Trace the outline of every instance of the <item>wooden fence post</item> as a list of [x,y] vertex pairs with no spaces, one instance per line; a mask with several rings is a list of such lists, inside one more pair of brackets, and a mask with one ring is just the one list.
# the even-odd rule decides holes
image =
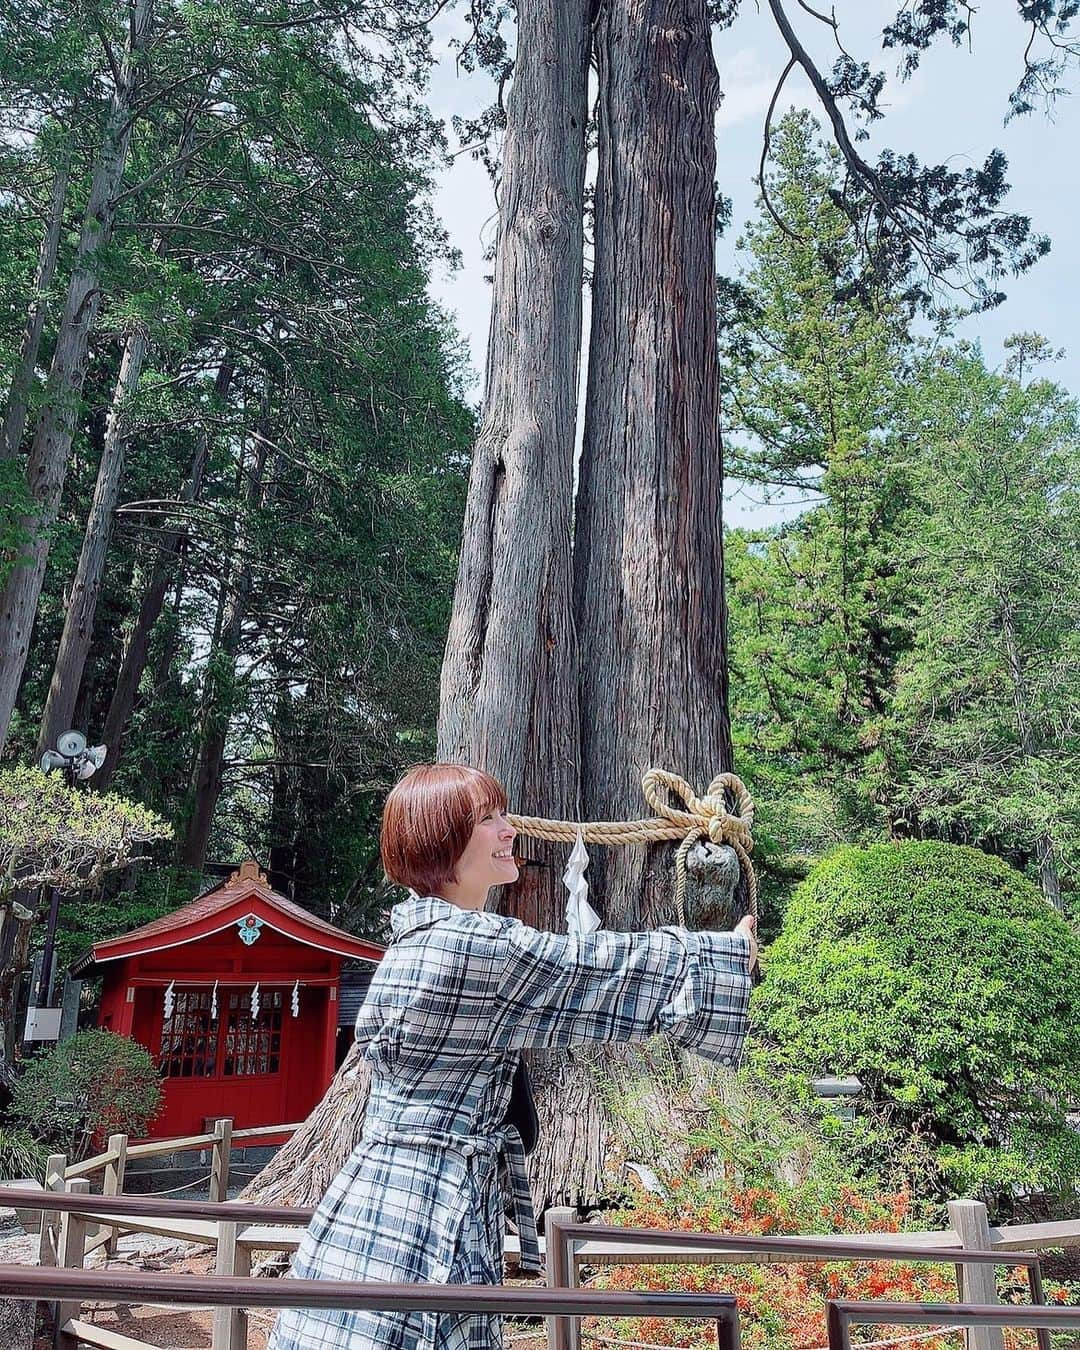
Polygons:
[[[82,1216],[72,1213],[65,1213],[62,1218],[56,1265],[63,1268],[82,1268],[84,1264],[87,1233],[87,1220]],[[79,1299],[56,1302],[54,1314],[54,1350],[78,1350],[78,1341],[63,1330],[71,1318],[78,1318],[81,1307]],[[89,1181],[83,1177],[68,1182],[66,1190],[70,1193],[87,1194],[89,1190]]]
[[[59,1214],[55,1211],[43,1211],[41,1217],[39,1252],[39,1266],[53,1266],[57,1264]],[[62,1153],[48,1156],[44,1186],[47,1191],[62,1191],[66,1189],[66,1178],[67,1156]]]
[[[981,1202],[963,1199],[947,1202],[951,1226],[960,1238],[962,1247],[971,1250],[993,1250],[986,1206]],[[969,1265],[958,1264],[957,1270],[959,1295],[962,1302],[978,1304],[994,1304],[998,1302],[995,1267],[989,1264]],[[968,1350],[1004,1350],[1004,1338],[1002,1329],[997,1327],[968,1328],[965,1334]]]
[[[561,1227],[574,1222],[575,1212],[572,1208],[553,1207],[546,1211],[544,1217],[544,1229],[546,1236],[546,1283],[549,1288],[576,1288],[578,1284],[576,1262],[561,1237]],[[580,1318],[548,1316],[546,1320],[548,1350],[581,1350]]]
[[209,1199],[213,1202],[221,1202],[227,1200],[231,1159],[231,1146],[233,1123],[232,1118],[219,1118],[215,1123],[211,1167]]
[[[116,1160],[105,1165],[102,1194],[106,1196],[115,1196],[123,1194],[128,1138],[127,1133],[117,1133],[108,1138],[108,1152],[117,1154]],[[104,1248],[106,1259],[115,1255],[118,1241],[119,1229],[115,1227],[109,1227],[109,1236]]]
[[[251,1249],[238,1243],[239,1225],[236,1221],[219,1221],[217,1226],[218,1232],[215,1274],[246,1277],[251,1271]],[[246,1350],[247,1344],[248,1322],[247,1310],[242,1308],[216,1307],[213,1314],[211,1350]]]

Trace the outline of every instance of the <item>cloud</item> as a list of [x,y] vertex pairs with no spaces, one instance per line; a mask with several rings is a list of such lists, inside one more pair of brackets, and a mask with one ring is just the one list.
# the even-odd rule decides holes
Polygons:
[[[717,129],[729,128],[747,121],[762,122],[771,100],[783,64],[767,63],[756,48],[744,46],[717,62],[722,97],[716,120]],[[786,82],[777,110],[780,115],[792,106],[815,108],[816,98],[801,72],[793,72]]]

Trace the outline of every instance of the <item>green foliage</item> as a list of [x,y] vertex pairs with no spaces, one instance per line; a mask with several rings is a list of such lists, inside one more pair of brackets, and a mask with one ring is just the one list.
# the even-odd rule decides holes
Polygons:
[[56,942],[58,968],[65,968],[97,942],[126,933],[151,921],[190,901],[201,889],[201,877],[157,859],[132,874],[122,874],[125,884],[117,887],[113,879],[89,892],[70,898],[62,898]]
[[160,1107],[161,1087],[157,1067],[148,1051],[133,1040],[104,1030],[82,1031],[30,1061],[14,1086],[10,1115],[37,1139],[76,1161],[89,1155],[110,1133],[142,1134]]
[[[106,766],[113,786],[175,823],[181,846],[196,803],[217,803],[208,854],[215,860],[256,853],[271,860],[276,883],[311,907],[367,922],[373,879],[375,801],[407,760],[433,750],[435,695],[452,591],[473,416],[461,398],[463,355],[449,320],[427,298],[430,270],[455,263],[427,203],[430,174],[443,150],[442,133],[421,100],[431,40],[421,9],[353,0],[326,13],[265,15],[265,7],[243,0],[236,6],[164,3],[155,7],[145,73],[113,235],[103,254],[99,319],[58,521],[8,752],[31,758],[100,458],[106,410],[128,432],[121,501],[108,553],[80,701],[80,724],[102,740],[122,655],[161,576],[168,577],[132,712]],[[61,141],[46,110],[72,131],[73,165],[55,290],[62,296],[107,109],[108,52],[123,53],[126,8],[93,3],[74,12],[43,0],[17,24],[0,19],[7,113],[23,130],[0,155],[0,242],[12,242],[0,271],[0,388],[5,378],[32,283],[40,223]],[[113,397],[123,340],[136,331],[149,339],[140,381],[120,408]],[[142,903],[116,896],[116,916]]]
[[756,1020],[791,1070],[807,1074],[857,1074],[870,1101],[884,1107],[894,1124],[930,1140],[944,1186],[955,1193],[981,1192],[992,1198],[1017,1188],[1068,1193],[1080,1185],[1080,1138],[1065,1119],[1080,1098],[1080,939],[1019,872],[974,849],[932,842],[840,849],[817,866],[791,899],[780,935],[769,949],[766,980],[756,995]]
[[31,499],[22,465],[16,460],[0,460],[0,587],[5,583],[13,564],[11,560],[26,540],[24,518],[28,513],[31,503]]
[[36,768],[20,766],[0,771],[0,896],[17,885],[27,888],[45,885],[68,891],[86,889],[96,884],[107,872],[131,863],[139,845],[168,837],[169,829],[153,812],[113,794],[97,795],[69,786],[61,774],[45,774]]
[[[1080,407],[1061,388],[1039,378],[1028,383],[989,371],[978,352],[961,348],[928,360],[912,390],[906,417],[919,446],[916,495],[906,526],[913,604],[910,651],[900,665],[890,738],[898,801],[908,819],[925,833],[946,833],[1032,859],[1048,901],[1059,905],[1060,883],[1073,884],[1080,866],[1080,465]],[[1042,350],[1030,334],[1025,337],[1029,364]]]
[[736,475],[772,491],[806,493],[806,509],[784,527],[729,532],[726,543],[734,738],[739,766],[761,804],[758,827],[770,926],[801,865],[840,844],[915,834],[978,845],[1031,871],[1052,904],[1067,909],[1080,855],[1080,664],[1077,647],[1080,624],[1080,426],[1075,400],[1031,371],[1056,355],[1036,333],[1015,335],[1004,375],[989,371],[978,352],[962,346],[922,352],[907,331],[911,305],[899,279],[886,274],[870,290],[859,281],[860,245],[839,203],[836,158],[817,143],[816,125],[806,113],[787,116],[776,129],[769,199],[793,229],[790,235],[765,213],[747,228],[748,266],[728,295],[723,341],[728,363],[729,460]]
[[28,1178],[44,1182],[48,1150],[26,1129],[0,1125],[0,1181],[5,1182]]
[[[795,1070],[772,1045],[752,1037],[737,1075],[679,1055],[661,1038],[616,1061],[602,1060],[594,1071],[610,1132],[613,1193],[637,1192],[629,1162],[646,1165],[668,1193],[704,1205],[729,1188],[818,1193],[855,1183],[868,1192],[905,1193],[919,1201],[933,1194],[939,1171],[923,1140],[906,1132],[873,1102],[861,1097],[855,1121],[843,1121],[832,1103],[815,1097],[808,1074]],[[921,1216],[932,1224],[939,1216],[927,1203]]]
[[774,129],[769,198],[790,228],[782,230],[764,210],[745,232],[746,267],[729,296],[721,342],[726,353],[726,452],[732,473],[771,492],[808,495],[808,508],[787,526],[767,531],[729,531],[726,543],[733,701],[732,726],[738,762],[763,806],[758,827],[766,870],[791,870],[791,856],[816,856],[843,841],[880,838],[889,820],[880,741],[891,698],[896,661],[906,642],[907,572],[900,564],[896,530],[910,499],[910,474],[894,434],[911,359],[910,304],[900,277],[867,289],[862,283],[861,240],[837,199],[842,174],[836,155],[820,145],[817,123],[806,113],[792,113]]

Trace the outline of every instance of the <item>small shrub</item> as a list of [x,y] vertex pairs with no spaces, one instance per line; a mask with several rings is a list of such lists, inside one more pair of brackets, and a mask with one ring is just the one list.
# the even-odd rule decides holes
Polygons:
[[36,1139],[66,1153],[71,1160],[82,1159],[111,1132],[143,1133],[158,1110],[162,1094],[157,1067],[147,1050],[133,1040],[104,1030],[87,1030],[72,1037],[31,1061],[14,1088],[10,1112]]
[[6,1182],[19,1179],[29,1178],[44,1182],[47,1153],[46,1149],[25,1129],[0,1126],[0,1181]]

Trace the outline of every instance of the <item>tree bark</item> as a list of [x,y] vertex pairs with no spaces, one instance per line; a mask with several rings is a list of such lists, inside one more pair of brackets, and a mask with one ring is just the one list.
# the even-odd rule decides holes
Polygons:
[[45,232],[42,241],[26,325],[13,376],[0,435],[0,461],[16,457],[25,430],[48,304],[48,294],[55,272],[71,162],[71,141],[66,136],[58,147],[58,159],[53,181]]
[[104,249],[112,234],[115,200],[126,165],[134,106],[142,80],[144,51],[151,27],[154,0],[135,0],[129,42],[111,105],[103,142],[96,161],[88,202],[45,393],[45,402],[30,449],[27,476],[36,511],[26,522],[30,538],[0,597],[0,753],[5,742],[25,662],[67,465],[86,374],[89,338],[100,306],[100,271]]
[[13,1070],[15,1045],[20,1036],[16,1023],[16,1005],[19,979],[26,968],[34,914],[22,905],[16,896],[0,897],[0,1053],[3,1057],[0,1067],[0,1080],[9,1085]]
[[65,619],[39,732],[38,755],[54,744],[57,736],[70,726],[93,634],[97,603],[107,558],[115,509],[118,502],[126,450],[128,409],[138,383],[149,344],[147,334],[142,330],[131,333],[125,342],[115,389],[107,420],[104,444],[93,496],[75,574],[68,595]]
[[354,1043],[322,1100],[302,1126],[240,1194],[238,1199],[255,1203],[307,1207],[316,1206],[360,1139],[370,1084],[370,1071],[361,1057],[360,1047]]
[[[93,781],[99,791],[105,791],[120,760],[124,739],[135,705],[139,686],[148,658],[152,631],[163,610],[166,595],[176,580],[176,571],[182,557],[187,536],[187,524],[164,535],[132,629],[125,645],[117,678],[102,731],[102,739],[108,748],[108,757]],[[212,441],[207,428],[201,427],[197,436],[196,447],[180,500],[183,504],[191,504],[200,498]],[[222,356],[214,384],[214,404],[220,404],[227,396],[235,371],[235,364],[230,354]]]
[[[578,809],[577,652],[572,617],[572,554],[573,466],[580,353],[586,98],[590,0],[524,0],[518,7],[518,54],[508,106],[483,420],[474,451],[456,590],[441,681],[438,744],[440,758],[482,767],[504,782],[513,808],[529,814],[574,815]],[[525,921],[551,929],[561,922],[557,868],[526,870],[518,887],[501,902]],[[529,845],[536,856],[553,860],[565,852]]]
[[[608,0],[596,29],[599,93],[594,275],[586,421],[577,500],[575,547],[575,618],[581,644],[582,795],[587,819],[621,819],[642,814],[640,779],[650,765],[676,770],[701,791],[718,771],[731,769],[721,525],[722,469],[719,435],[715,278],[715,115],[718,85],[704,0]],[[594,850],[593,880],[609,926],[625,929],[673,921],[669,848]]]
[[[208,659],[198,756],[192,780],[192,807],[178,859],[182,866],[200,870],[205,861],[210,831],[221,788],[226,741],[235,699],[236,662],[253,577],[248,555],[247,522],[243,519],[238,523],[233,560],[224,570],[222,582],[223,612]],[[255,449],[253,464],[242,476],[247,477],[246,512],[254,512],[263,500],[266,463],[269,444],[270,391],[268,381],[263,400],[259,427],[254,437]]]

